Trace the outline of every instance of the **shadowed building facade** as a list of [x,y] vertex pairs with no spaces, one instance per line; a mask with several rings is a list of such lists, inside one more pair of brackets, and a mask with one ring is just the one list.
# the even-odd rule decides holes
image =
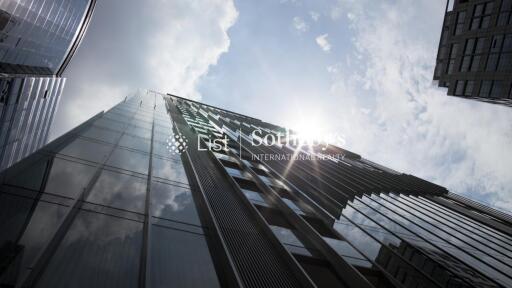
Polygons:
[[448,95],[455,96],[508,106],[512,106],[512,0],[448,0],[446,13],[444,18],[436,64],[434,78],[440,87],[446,87]]
[[78,47],[84,35],[89,22],[92,16],[95,0],[57,0],[53,1],[37,0],[20,1],[10,0],[0,1],[0,170],[6,168],[43,145],[47,143],[49,129],[59,102],[65,81],[61,76]]
[[148,91],[131,96],[105,113],[101,113],[50,143],[0,174],[0,284],[4,287],[359,287],[510,287],[512,283],[512,244],[511,216],[449,192],[444,188],[413,176],[397,172],[367,160],[354,153],[332,145],[303,145],[283,137],[287,130],[260,120],[175,96]]

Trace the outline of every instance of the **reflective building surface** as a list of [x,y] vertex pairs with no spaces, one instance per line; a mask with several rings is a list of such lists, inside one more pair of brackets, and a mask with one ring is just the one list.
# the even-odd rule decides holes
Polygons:
[[512,0],[448,0],[443,25],[437,58],[434,79],[438,81],[439,86],[448,88],[448,95],[455,96],[508,106],[512,106]]
[[106,112],[99,114],[68,133],[46,145],[0,174],[0,286],[9,287],[512,287],[512,218],[506,214],[449,192],[444,188],[413,176],[391,170],[333,145],[307,145],[281,136],[294,133],[257,119],[182,98],[149,91],[135,94]]
[[0,73],[11,75],[19,74],[40,75],[61,75],[70,58],[76,49],[84,33],[91,16],[95,1],[87,0],[54,0],[50,1],[42,0],[2,0],[0,4]]
[[91,18],[96,0],[0,0],[0,7],[0,157],[0,170],[4,169],[47,143],[48,134],[65,82],[61,76],[83,37]]
[[28,155],[47,143],[50,127],[58,105],[64,84],[66,79],[62,78],[54,78],[29,77],[25,78],[8,78],[0,79],[0,156],[0,169],[4,169]]

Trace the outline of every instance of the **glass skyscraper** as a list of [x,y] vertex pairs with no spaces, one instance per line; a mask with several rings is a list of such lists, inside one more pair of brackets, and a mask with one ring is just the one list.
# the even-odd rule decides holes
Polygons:
[[24,1],[8,0],[0,0],[0,170],[4,169],[47,143],[49,130],[60,99],[65,81],[61,76],[83,37],[92,16],[95,0],[28,0]]
[[416,177],[398,172],[367,160],[356,154],[328,143],[303,145],[286,129],[257,119],[175,96],[148,91],[134,94],[106,112],[98,114],[78,127],[46,145],[0,174],[0,286],[7,287],[512,287],[512,218],[507,214],[449,192],[444,188]]
[[438,81],[439,86],[448,88],[447,94],[455,96],[508,106],[512,107],[512,0],[447,0],[447,7],[444,18],[436,64],[434,79]]

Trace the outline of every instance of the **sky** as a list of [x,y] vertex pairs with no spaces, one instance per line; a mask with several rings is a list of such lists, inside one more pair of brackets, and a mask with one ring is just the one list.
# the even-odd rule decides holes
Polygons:
[[139,89],[150,89],[189,98],[258,118],[268,122],[295,128],[302,123],[315,124],[322,132],[343,136],[344,147],[368,159],[396,170],[415,175],[446,187],[451,191],[508,211],[512,211],[512,148],[512,115],[510,108],[446,96],[446,90],[436,86],[432,79],[445,5],[444,0],[407,0],[261,0],[257,1],[199,0],[148,0],[142,5],[136,0],[98,1],[92,22],[80,47],[65,73],[67,83],[51,133],[53,139],[99,112],[109,108]]

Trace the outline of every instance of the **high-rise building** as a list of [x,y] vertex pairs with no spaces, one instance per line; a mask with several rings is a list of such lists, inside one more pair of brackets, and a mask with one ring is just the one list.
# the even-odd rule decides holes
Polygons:
[[367,160],[354,153],[320,141],[306,143],[293,132],[257,119],[175,96],[148,91],[128,98],[105,113],[101,113],[50,143],[0,174],[0,282],[3,287],[359,287],[512,287],[512,218],[507,214],[449,192],[444,188],[413,176],[397,172]]
[[448,95],[478,100],[491,103],[512,106],[512,0],[447,0],[447,4],[439,46],[434,76],[434,80],[438,81],[438,86],[448,88]]
[[20,1],[12,0],[2,0],[0,6],[0,170],[4,169],[47,143],[49,130],[63,90],[65,79],[61,77],[72,56],[74,55],[90,21],[96,0],[57,0],[53,1],[35,0]]

